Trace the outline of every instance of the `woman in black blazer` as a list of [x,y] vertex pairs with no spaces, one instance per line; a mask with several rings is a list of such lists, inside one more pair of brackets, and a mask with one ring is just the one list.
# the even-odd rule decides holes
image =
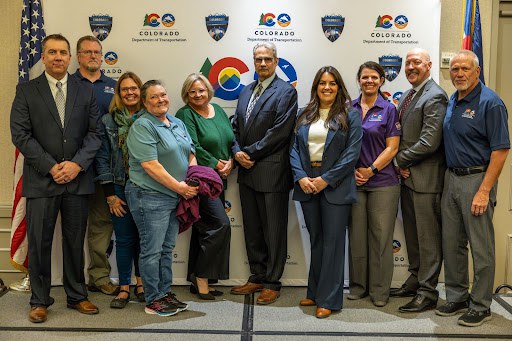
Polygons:
[[342,310],[343,300],[345,240],[352,205],[356,198],[356,187],[354,175],[354,168],[359,155],[362,135],[360,114],[350,107],[350,97],[339,72],[333,66],[325,66],[318,71],[312,85],[310,102],[299,114],[296,125],[294,142],[290,154],[290,159],[295,183],[293,199],[300,201],[311,242],[311,261],[306,298],[300,301],[301,306],[317,306],[316,318],[324,318],[330,316],[332,310]]

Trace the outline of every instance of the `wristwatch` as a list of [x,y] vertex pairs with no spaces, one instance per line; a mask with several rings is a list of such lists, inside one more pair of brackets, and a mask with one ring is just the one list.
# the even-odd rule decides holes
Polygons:
[[378,168],[375,167],[373,163],[370,165],[370,167],[371,169],[374,174],[378,174],[379,171]]

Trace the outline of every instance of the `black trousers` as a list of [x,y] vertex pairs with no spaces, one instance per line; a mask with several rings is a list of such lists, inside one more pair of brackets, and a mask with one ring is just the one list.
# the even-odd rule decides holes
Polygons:
[[259,192],[243,184],[239,184],[239,189],[243,218],[246,248],[251,274],[249,281],[255,283],[260,283],[264,284],[265,288],[273,290],[280,290],[281,286],[280,279],[283,273],[287,255],[287,236],[289,193],[263,192]]
[[51,279],[51,264],[52,244],[56,220],[59,212],[61,213],[62,229],[63,273],[63,282],[68,304],[76,304],[87,299],[87,293],[84,275],[84,253],[83,249],[87,223],[88,199],[86,195],[76,195],[65,193],[54,197],[32,198],[27,198],[27,231],[29,264],[28,268],[32,294],[30,301],[30,306],[50,306],[55,301],[50,297]]
[[189,280],[191,274],[195,274],[196,277],[212,279],[213,281],[229,279],[229,267],[231,228],[229,219],[225,211],[224,202],[220,197],[212,200],[201,195],[199,210],[201,219],[193,225],[189,251],[188,276]]

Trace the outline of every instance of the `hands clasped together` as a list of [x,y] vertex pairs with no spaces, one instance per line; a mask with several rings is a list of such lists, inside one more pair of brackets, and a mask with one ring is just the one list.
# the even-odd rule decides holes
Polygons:
[[319,177],[312,178],[308,177],[305,177],[299,180],[299,184],[304,193],[309,194],[317,194],[319,193],[327,187],[328,183],[319,176]]

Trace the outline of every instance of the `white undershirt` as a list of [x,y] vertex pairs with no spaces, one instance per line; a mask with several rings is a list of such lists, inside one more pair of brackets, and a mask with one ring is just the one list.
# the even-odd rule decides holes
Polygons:
[[330,109],[320,109],[319,111],[320,117],[317,121],[311,124],[310,127],[308,137],[308,145],[310,156],[310,161],[322,161],[323,152],[324,152],[325,141],[327,136],[328,130],[325,126],[325,121],[327,118]]

